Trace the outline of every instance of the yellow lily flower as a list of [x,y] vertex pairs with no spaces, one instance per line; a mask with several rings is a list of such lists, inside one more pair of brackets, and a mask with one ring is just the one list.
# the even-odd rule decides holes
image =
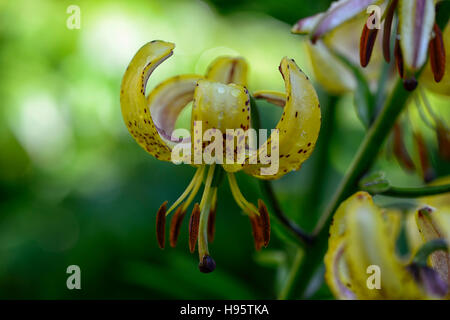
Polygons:
[[[187,210],[201,186],[205,175],[205,185],[200,204],[194,205],[189,224],[189,246],[192,253],[198,240],[199,268],[201,272],[212,272],[216,264],[209,254],[208,243],[214,236],[218,181],[221,171],[220,164],[226,172],[231,190],[238,205],[250,218],[256,249],[267,246],[270,238],[270,225],[268,212],[264,203],[259,199],[257,207],[245,199],[237,184],[234,173],[241,170],[259,179],[276,179],[293,170],[298,170],[313,151],[319,133],[321,120],[320,107],[317,95],[307,76],[303,73],[292,59],[283,58],[279,68],[285,82],[286,93],[273,92],[284,106],[284,112],[276,128],[261,147],[252,149],[251,134],[251,114],[250,97],[247,88],[247,64],[243,58],[221,57],[213,62],[205,75],[184,75],[173,77],[161,83],[147,97],[145,93],[148,78],[156,67],[173,54],[174,44],[162,41],[152,41],[141,48],[131,61],[123,77],[120,98],[123,118],[130,133],[142,148],[159,160],[190,163],[197,167],[194,177],[186,189],[170,208],[166,209],[166,201],[157,212],[156,227],[158,244],[163,249],[165,244],[165,221],[168,214],[176,209],[170,225],[170,245],[176,245],[181,224]],[[185,106],[193,100],[190,132],[181,138],[174,131],[176,119]],[[228,139],[233,141],[236,135],[237,146],[228,147]],[[269,91],[261,91],[258,96],[264,99]],[[207,139],[207,135],[214,136],[214,143]],[[206,154],[212,155],[212,149],[215,155],[207,159]],[[224,137],[223,144],[215,142]],[[228,130],[235,131],[237,135],[229,134]],[[221,161],[221,156],[225,156],[226,162]]]
[[386,4],[386,8],[382,17],[377,17],[372,14],[363,26],[360,42],[360,62],[363,67],[367,66],[371,58],[379,27],[375,26],[369,26],[369,22],[376,18],[383,20],[383,55],[388,63],[390,60],[390,41],[392,25],[396,11],[399,18],[396,43],[394,51],[399,74],[404,80],[404,87],[409,90],[414,90],[418,84],[413,74],[426,64],[428,52],[430,57],[431,67],[435,81],[440,83],[445,73],[445,53],[442,34],[435,21],[435,8],[436,0],[352,0],[334,1],[326,12],[299,20],[292,30],[295,33],[309,33],[313,43],[364,12],[369,6]]
[[[345,299],[435,299],[445,297],[448,293],[447,277],[444,281],[442,274],[444,267],[448,267],[448,260],[442,259],[442,255],[449,257],[447,252],[439,251],[432,253],[431,258],[433,262],[430,267],[417,265],[411,262],[405,262],[396,255],[395,244],[401,227],[402,213],[390,210],[383,210],[374,204],[371,196],[365,192],[358,192],[340,204],[330,228],[329,246],[325,258],[326,273],[325,279],[336,298]],[[415,227],[422,233],[429,232],[431,223],[420,219]],[[426,239],[435,239],[437,234],[432,234]],[[435,225],[442,226],[441,221]],[[423,214],[421,210],[418,215]]]

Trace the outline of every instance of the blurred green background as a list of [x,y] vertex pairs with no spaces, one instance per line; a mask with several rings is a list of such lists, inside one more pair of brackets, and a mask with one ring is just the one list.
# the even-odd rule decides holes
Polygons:
[[[150,89],[169,76],[185,73],[203,73],[209,63],[220,54],[245,56],[250,65],[250,90],[266,89],[283,90],[284,84],[277,68],[282,56],[292,57],[307,74],[313,76],[301,36],[290,35],[290,27],[298,19],[326,9],[331,1],[269,0],[145,0],[138,1],[26,0],[0,1],[0,298],[55,299],[149,298],[212,299],[274,299],[285,275],[296,246],[276,227],[269,248],[255,254],[249,222],[232,200],[227,182],[221,186],[218,206],[216,239],[209,249],[217,264],[216,272],[206,275],[199,272],[197,256],[189,253],[187,242],[187,220],[183,224],[178,247],[159,250],[154,234],[155,212],[163,201],[173,202],[186,187],[194,172],[192,167],[160,162],[141,149],[128,133],[121,117],[119,95],[121,78],[131,58],[144,43],[158,38],[176,43],[174,55],[157,69],[149,82]],[[288,175],[273,184],[287,214],[307,229],[311,229],[339,179],[346,169],[364,134],[364,128],[355,115],[350,96],[344,96],[334,109],[327,108],[328,96],[317,86],[324,113],[323,134],[313,155],[300,171]],[[381,160],[378,165],[388,172],[390,179],[400,185],[420,182],[419,175],[406,175],[393,160]],[[252,202],[262,196],[257,181],[238,173],[241,190]],[[66,268],[73,264],[81,266],[81,290],[68,290]],[[73,3],[81,8],[81,29],[68,30],[66,8]],[[264,127],[274,127],[281,112],[275,107],[260,103]],[[331,298],[330,291],[318,281],[320,288],[313,298]],[[432,102],[443,105],[445,100],[432,97]],[[432,131],[424,133],[431,139]]]

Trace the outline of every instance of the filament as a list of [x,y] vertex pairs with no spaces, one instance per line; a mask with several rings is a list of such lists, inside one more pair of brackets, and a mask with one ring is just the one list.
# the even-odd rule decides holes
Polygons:
[[209,255],[207,238],[208,236],[207,232],[208,222],[212,199],[213,199],[216,187],[211,188],[211,186],[214,175],[215,164],[210,166],[208,171],[203,194],[200,204],[200,208],[201,212],[200,214],[198,242],[198,249],[200,261],[202,261],[204,255]]
[[234,198],[239,207],[243,209],[245,213],[250,214],[255,213],[253,214],[259,215],[259,211],[257,209],[253,204],[248,202],[242,194],[236,181],[236,179],[233,173],[229,173],[227,174],[230,186],[231,191]]
[[199,168],[198,168],[195,173],[191,181],[183,193],[172,205],[168,210],[166,213],[166,216],[173,210],[189,195],[194,193],[190,191],[194,190],[198,180],[202,181],[201,180],[203,176],[204,167],[203,166]]

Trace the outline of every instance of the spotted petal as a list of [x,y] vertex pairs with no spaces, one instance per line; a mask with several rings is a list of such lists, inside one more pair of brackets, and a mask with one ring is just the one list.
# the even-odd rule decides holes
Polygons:
[[348,266],[345,257],[345,247],[346,241],[345,237],[346,231],[346,217],[348,212],[348,208],[358,201],[372,201],[369,195],[364,192],[359,192],[341,203],[334,216],[329,232],[328,249],[324,259],[326,270],[325,275],[325,279],[333,293],[337,298],[344,299],[355,299],[356,297],[352,289],[352,280],[348,272]]
[[220,57],[213,61],[209,67],[205,78],[211,81],[219,82],[224,84],[228,84],[232,83],[244,86],[247,86],[247,79],[248,67],[246,62],[243,58],[237,57],[228,57]]
[[[278,171],[274,172],[269,168],[273,168],[273,163],[268,165],[264,164],[250,165],[245,168],[246,172],[258,178],[267,179],[276,179],[293,170],[298,170],[302,164],[311,154],[314,148],[319,133],[321,122],[321,115],[319,101],[315,90],[308,78],[299,68],[293,60],[285,57],[281,60],[280,71],[285,81],[286,95],[286,102],[282,116],[276,127],[276,132],[271,134],[267,142],[257,152],[260,159],[271,152],[278,141],[279,160],[272,157],[272,161],[279,161]],[[279,136],[278,140],[274,137]]]
[[325,12],[315,26],[311,34],[311,38],[313,42],[314,42],[321,37],[330,31],[347,21],[353,18],[363,11],[369,6],[376,3],[379,0],[342,0],[333,2],[327,12]]
[[173,54],[174,44],[161,41],[153,41],[143,46],[136,54],[131,61],[125,73],[122,81],[120,99],[123,119],[130,133],[142,148],[157,158],[161,160],[169,161],[171,157],[171,152],[170,148],[162,138],[158,132],[148,108],[145,92],[147,81],[154,69],[161,63]]
[[401,39],[400,42],[403,57],[406,68],[412,72],[419,70],[425,63],[427,59],[427,51],[430,40],[435,19],[435,11],[434,0],[418,0],[414,1],[408,0],[399,0],[399,31]]

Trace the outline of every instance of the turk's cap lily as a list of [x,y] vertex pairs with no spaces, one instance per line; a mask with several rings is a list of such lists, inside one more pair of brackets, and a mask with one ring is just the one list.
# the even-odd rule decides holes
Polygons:
[[[244,152],[244,161],[220,162],[215,157],[223,154],[227,160],[229,155],[232,160],[244,151],[250,151],[249,143],[239,144],[251,127],[251,99],[247,86],[247,62],[241,57],[220,57],[212,62],[205,75],[188,74],[172,77],[161,83],[146,96],[147,81],[155,68],[173,54],[174,44],[162,41],[153,41],[141,47],[131,61],[123,77],[120,98],[123,119],[130,133],[140,146],[159,160],[175,162],[174,156],[182,146],[181,162],[192,163],[197,168],[193,178],[181,196],[167,209],[167,201],[159,208],[156,218],[156,236],[160,248],[165,248],[165,234],[166,216],[174,211],[170,227],[170,246],[176,245],[183,218],[203,183],[204,189],[200,203],[195,204],[189,219],[189,249],[193,253],[198,242],[199,268],[203,273],[215,270],[215,263],[209,254],[208,245],[214,238],[218,191],[218,187],[223,175],[227,175],[232,194],[238,205],[249,218],[256,249],[267,246],[270,238],[269,211],[260,199],[257,206],[246,200],[239,188],[234,173],[241,170],[254,177],[262,179],[276,179],[293,170],[298,170],[313,151],[320,130],[321,114],[317,94],[307,76],[302,72],[293,59],[283,58],[279,68],[285,83],[286,92],[262,91],[254,92],[254,98],[272,101],[283,108],[283,113],[277,125],[265,142],[251,152]],[[178,137],[173,134],[176,121],[181,112],[192,100],[191,125],[188,136]],[[202,156],[214,143],[215,155],[210,162],[195,162],[197,155],[202,160]],[[227,142],[230,138],[239,142],[233,147],[228,148]],[[204,142],[197,137],[204,137],[209,134],[215,138]],[[228,137],[228,130],[237,130],[237,135]],[[223,139],[223,145],[215,143],[218,138]],[[271,159],[275,164],[262,160]]]
[[[173,54],[174,44],[161,41],[154,41],[145,45],[136,53],[123,77],[121,92],[121,101],[122,113],[126,126],[133,137],[146,151],[160,160],[172,161],[172,148],[181,140],[171,137],[176,120],[183,109],[189,102],[193,101],[190,135],[191,139],[195,134],[194,121],[202,121],[202,130],[215,129],[223,132],[227,129],[249,129],[251,125],[251,114],[250,97],[247,88],[247,64],[243,58],[222,57],[213,62],[205,76],[197,75],[184,75],[172,77],[159,85],[146,97],[145,90],[149,77],[155,68]],[[248,173],[259,178],[276,179],[293,170],[298,170],[303,162],[309,157],[317,139],[321,123],[320,107],[317,94],[307,76],[303,73],[292,59],[283,58],[279,68],[285,82],[286,93],[278,93],[284,107],[283,114],[275,129],[279,139],[279,171],[271,175],[260,175],[260,168],[268,165],[259,164],[253,165],[247,162],[239,168],[224,165],[225,170],[233,172],[243,169]],[[266,151],[261,148],[255,153],[259,156]],[[258,96],[264,98],[264,90]],[[267,143],[273,138],[269,137]],[[194,141],[192,147],[196,146]]]
[[412,90],[418,85],[414,75],[427,63],[428,54],[430,55],[431,67],[434,77],[434,81],[440,82],[445,74],[445,52],[441,32],[435,21],[435,6],[438,1],[432,0],[391,0],[387,1],[377,0],[341,0],[333,2],[326,12],[310,17],[302,19],[296,23],[292,29],[293,33],[302,33],[309,34],[312,42],[315,43],[320,39],[325,37],[336,29],[362,14],[373,5],[385,5],[384,14],[378,17],[373,13],[366,19],[367,23],[362,24],[362,33],[360,39],[360,63],[364,68],[368,65],[371,58],[378,32],[378,27],[369,27],[369,22],[379,18],[383,24],[383,35],[382,44],[384,57],[389,63],[391,55],[391,43],[392,27],[396,12],[398,16],[398,26],[394,33],[396,38],[394,52],[399,73],[404,80],[405,89]]
[[[406,261],[398,256],[396,252],[396,242],[401,230],[403,215],[401,211],[380,209],[373,201],[372,197],[367,192],[358,192],[343,202],[337,210],[330,230],[329,245],[325,258],[326,271],[325,278],[335,296],[341,299],[434,299],[448,297],[448,279],[442,276],[441,269],[448,268],[448,251],[437,251],[431,254],[431,258],[437,254],[441,255],[439,260],[440,266],[432,263],[427,265]],[[417,222],[415,226],[417,230],[421,230],[421,223]],[[442,228],[441,221],[438,228]]]

